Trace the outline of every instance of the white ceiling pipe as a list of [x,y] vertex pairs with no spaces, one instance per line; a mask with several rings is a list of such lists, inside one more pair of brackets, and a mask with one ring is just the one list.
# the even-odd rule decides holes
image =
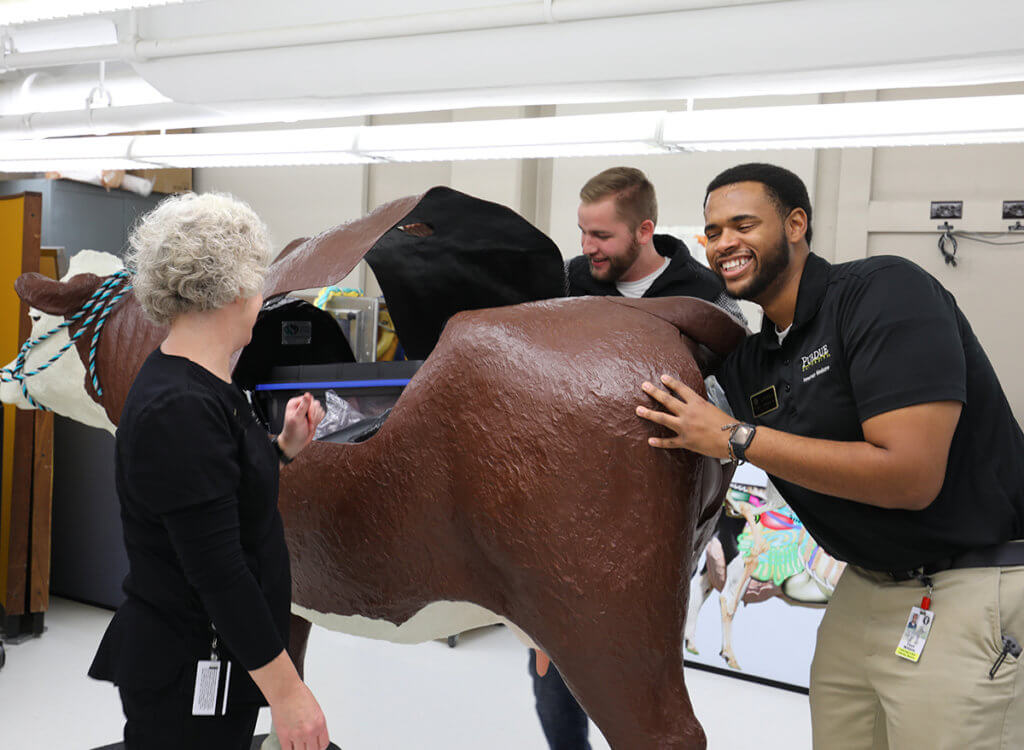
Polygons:
[[784,2],[788,0],[548,0],[535,3],[485,7],[291,27],[263,29],[245,32],[158,40],[127,39],[117,44],[22,53],[0,54],[0,72],[120,59],[130,61],[356,41],[492,29],[665,13],[727,6]]
[[205,106],[169,102],[162,103],[120,107],[84,109],[72,112],[46,112],[12,116],[0,118],[0,149],[5,140],[35,138],[39,139],[73,135],[100,135],[148,130],[160,130],[225,125],[238,125],[261,121],[250,118],[240,118],[234,122],[226,122],[222,114]]
[[1021,80],[1024,60],[1007,61],[976,59],[971,67],[951,72],[941,67],[916,64],[840,70],[733,76],[718,78],[674,78],[645,81],[605,82],[600,85],[568,85],[497,87],[439,92],[433,90],[325,99],[301,98],[282,100],[230,102],[205,105],[172,102],[98,109],[0,116],[0,140],[50,137],[166,129],[219,127],[320,120],[477,107],[512,107],[551,104],[593,104],[635,101],[657,101],[680,102],[687,98],[705,99],[762,95],[768,93],[788,95],[913,86],[962,85]]
[[[89,94],[99,83],[99,71],[97,67],[87,66],[65,71],[37,71],[16,79],[0,82],[0,113],[16,115],[65,111],[81,111]],[[107,66],[102,86],[111,94],[113,107],[140,104],[150,104],[169,101],[127,66]]]
[[22,70],[118,60],[135,60],[134,44],[130,42],[117,44],[48,50],[20,53],[0,53],[0,73]]

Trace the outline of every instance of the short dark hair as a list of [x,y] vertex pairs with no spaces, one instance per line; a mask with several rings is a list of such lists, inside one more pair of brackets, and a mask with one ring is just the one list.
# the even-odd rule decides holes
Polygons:
[[784,168],[775,165],[763,163],[747,163],[730,168],[722,172],[710,182],[707,188],[704,201],[705,205],[711,192],[724,186],[747,181],[761,183],[774,204],[781,218],[785,219],[794,208],[802,208],[807,217],[807,226],[805,237],[809,245],[812,237],[812,211],[807,189],[803,181],[794,173]]
[[642,171],[631,167],[614,167],[605,170],[589,179],[580,192],[581,201],[588,204],[597,202],[609,196],[614,196],[617,215],[628,225],[630,231],[635,231],[643,221],[650,220],[657,224],[657,204],[654,187]]

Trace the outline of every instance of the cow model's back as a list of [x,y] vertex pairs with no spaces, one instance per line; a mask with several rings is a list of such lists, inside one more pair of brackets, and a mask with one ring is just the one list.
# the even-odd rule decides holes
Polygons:
[[[295,609],[310,619],[331,614],[335,625],[373,620],[406,626],[448,602],[469,602],[515,624],[550,655],[615,750],[704,748],[704,735],[692,711],[683,681],[681,643],[692,558],[708,539],[724,486],[721,464],[681,451],[656,451],[645,444],[651,427],[634,416],[641,381],[672,371],[701,393],[703,385],[696,360],[735,346],[743,330],[717,308],[697,300],[576,298],[465,312],[452,317],[428,359],[407,387],[380,431],[364,443],[343,445],[315,442],[282,475],[280,506],[291,551]],[[116,423],[126,385],[161,333],[141,322],[137,305],[131,299],[114,310],[100,343],[101,404]],[[18,290],[31,305],[61,315],[59,299],[83,301],[82,291],[24,276]],[[438,619],[422,635],[453,633]],[[306,631],[299,629],[292,652],[300,660]],[[6,386],[3,399],[15,398],[19,390]],[[104,342],[115,330],[122,342]]]

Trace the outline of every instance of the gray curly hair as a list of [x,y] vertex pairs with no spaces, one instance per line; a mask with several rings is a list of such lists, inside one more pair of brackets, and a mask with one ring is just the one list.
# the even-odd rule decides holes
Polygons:
[[260,292],[272,255],[266,226],[248,205],[229,195],[217,193],[196,194],[187,193],[168,197],[142,217],[131,233],[125,265],[134,273],[134,293],[147,317],[159,325],[167,324],[183,313],[216,309],[231,303],[237,297],[249,298]]

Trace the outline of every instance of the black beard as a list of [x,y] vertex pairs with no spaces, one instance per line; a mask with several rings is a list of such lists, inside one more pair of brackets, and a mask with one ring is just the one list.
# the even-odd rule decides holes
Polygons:
[[759,253],[758,258],[758,273],[747,283],[746,287],[734,293],[726,290],[728,295],[736,299],[755,301],[777,280],[789,265],[791,253],[789,245],[784,234],[780,234],[779,240],[769,253]]

